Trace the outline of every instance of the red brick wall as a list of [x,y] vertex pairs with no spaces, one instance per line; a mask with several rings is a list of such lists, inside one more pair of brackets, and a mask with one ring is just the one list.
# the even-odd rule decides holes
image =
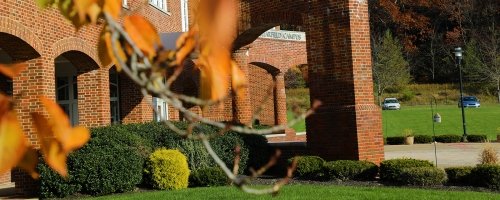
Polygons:
[[[14,94],[23,94],[20,98],[16,99],[17,110],[21,124],[31,143],[37,146],[37,139],[33,133],[29,112],[42,112],[37,97],[43,95],[55,99],[54,59],[62,54],[78,68],[79,110],[79,118],[80,124],[88,126],[102,126],[110,123],[109,83],[108,72],[109,67],[99,66],[96,49],[100,26],[87,26],[77,30],[54,9],[43,10],[38,8],[33,0],[1,0],[0,5],[0,41],[10,41],[8,42],[0,42],[0,47],[13,58],[13,62],[25,62],[29,65],[27,70],[13,80]],[[145,16],[158,28],[159,32],[177,32],[181,31],[180,8],[179,0],[168,0],[170,13],[165,13],[147,4],[143,5],[141,0],[128,0],[128,12],[137,12]],[[150,107],[151,97],[143,98],[139,91],[127,86],[128,91],[123,88],[121,99],[122,105],[130,110],[130,115],[123,114],[123,122],[139,122],[150,121],[153,115]],[[128,106],[130,97],[134,106]],[[80,64],[88,65],[94,63],[93,66],[81,66]],[[23,181],[22,177],[15,180]],[[3,178],[0,181],[10,181]],[[128,82],[124,81],[122,85]]]

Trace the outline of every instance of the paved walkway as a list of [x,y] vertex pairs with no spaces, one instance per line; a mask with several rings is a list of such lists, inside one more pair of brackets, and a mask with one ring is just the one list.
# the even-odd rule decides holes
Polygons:
[[[451,143],[447,144],[443,143],[437,143],[437,166],[442,168],[456,166],[474,166],[479,163],[479,157],[480,153],[485,146],[489,145],[495,148],[496,151],[500,154],[500,143]],[[417,144],[413,145],[385,145],[385,159],[401,158],[405,157],[408,158],[423,159],[435,162],[434,144]]]

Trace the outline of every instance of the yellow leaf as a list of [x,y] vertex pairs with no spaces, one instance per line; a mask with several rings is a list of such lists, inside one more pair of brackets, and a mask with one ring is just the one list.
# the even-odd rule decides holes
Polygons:
[[105,0],[103,10],[109,14],[115,19],[117,19],[119,18],[122,7],[122,0]]
[[198,66],[200,69],[200,88],[201,86],[200,98],[206,100],[219,100],[223,98],[227,95],[229,87],[230,65],[230,60],[227,59],[229,53],[221,51],[222,52],[211,52],[212,54],[208,56],[202,52],[202,53],[198,61]]
[[146,19],[140,15],[135,14],[130,16],[125,17],[124,22],[124,27],[126,31],[137,46],[140,49],[150,58],[153,58],[156,54],[156,49],[160,47],[161,43],[160,44],[160,39],[157,31],[155,27]]
[[12,78],[17,77],[20,73],[26,69],[26,65],[25,64],[21,64],[5,65],[0,64],[0,73],[1,73],[10,78]]
[[11,169],[18,164],[27,150],[28,145],[25,137],[23,133],[20,125],[17,119],[15,112],[11,110],[10,106],[11,102],[6,96],[0,94],[0,175]]
[[68,118],[62,109],[54,102],[41,96],[41,101],[43,105],[49,113],[49,119],[47,119],[39,113],[32,113],[35,129],[37,130],[38,136],[41,146],[41,150],[48,165],[62,176],[67,177],[67,167],[66,165],[67,155],[72,151],[83,146],[90,138],[90,134],[87,128],[79,127],[71,128]]

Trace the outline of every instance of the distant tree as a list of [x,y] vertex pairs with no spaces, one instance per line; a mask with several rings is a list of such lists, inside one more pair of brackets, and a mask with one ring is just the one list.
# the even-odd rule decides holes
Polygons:
[[402,46],[397,39],[393,37],[390,31],[386,31],[383,37],[379,43],[375,42],[374,45],[374,53],[373,76],[376,87],[379,104],[381,103],[380,97],[384,92],[387,88],[391,87],[400,88],[408,84],[411,79],[409,70],[408,63],[403,56],[402,50]]
[[286,89],[301,88],[305,88],[306,86],[306,82],[301,71],[298,67],[292,67],[286,71],[284,76],[285,80],[285,87]]

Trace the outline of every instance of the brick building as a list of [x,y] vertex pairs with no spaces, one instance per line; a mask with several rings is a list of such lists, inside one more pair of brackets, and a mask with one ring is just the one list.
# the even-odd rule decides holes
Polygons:
[[[237,120],[241,122],[250,122],[253,113],[259,109],[258,105],[263,105],[258,118],[261,123],[270,125],[286,123],[286,109],[284,85],[284,74],[288,68],[297,65],[308,64],[309,70],[311,99],[320,99],[324,105],[307,122],[307,152],[329,159],[358,159],[379,162],[383,159],[383,148],[380,111],[373,101],[367,0],[273,0],[269,1],[253,0],[241,0],[239,7],[241,14],[238,35],[235,41],[233,57],[248,76],[251,86],[245,90],[247,99],[227,99],[222,106],[211,107],[204,113],[197,107],[190,108],[206,117],[221,121]],[[33,135],[29,113],[42,111],[36,97],[42,95],[56,100],[68,114],[73,124],[79,124],[92,127],[120,123],[148,122],[157,119],[181,120],[183,116],[160,100],[144,96],[127,78],[116,73],[113,66],[100,66],[97,56],[96,47],[100,26],[87,26],[77,31],[54,9],[41,10],[30,0],[0,0],[0,63],[12,63],[25,62],[29,68],[13,81],[1,76],[0,86],[4,92],[14,95],[20,122],[31,143],[37,146],[37,137]],[[139,4],[144,0],[124,0],[125,12],[136,11],[150,20],[161,33],[186,32],[192,13],[189,8],[198,0],[149,0],[150,4],[146,6]],[[175,91],[196,95],[199,84],[196,70],[186,70],[173,87]],[[0,184],[13,181],[20,184],[25,180],[20,173],[0,175]],[[287,130],[282,140],[295,141],[304,139]],[[278,26],[285,27],[289,30],[303,30],[304,32],[269,30]],[[154,114],[151,102],[159,112]],[[187,63],[187,69],[193,68],[192,63]],[[270,87],[274,80],[276,87]],[[264,96],[270,96],[266,102]]]

